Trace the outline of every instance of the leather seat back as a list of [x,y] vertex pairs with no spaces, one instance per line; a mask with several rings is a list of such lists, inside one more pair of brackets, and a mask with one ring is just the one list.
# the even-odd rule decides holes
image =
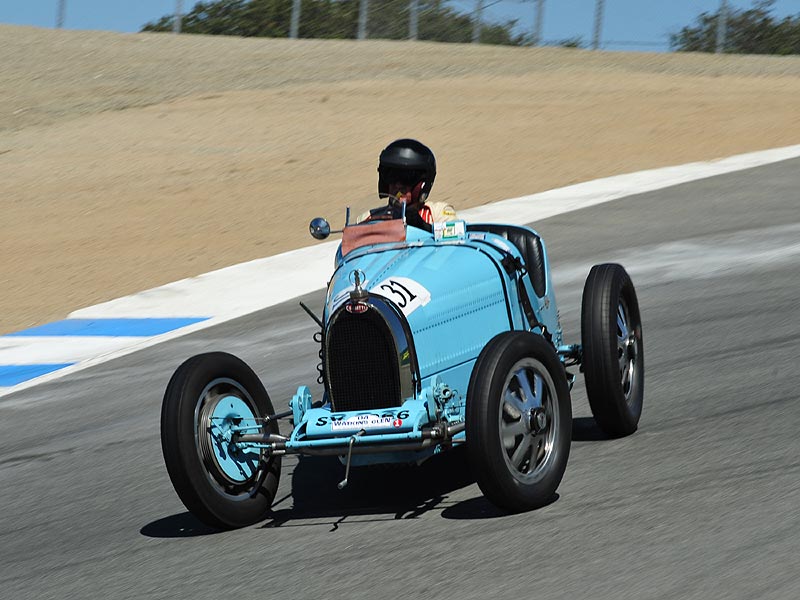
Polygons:
[[467,231],[482,231],[502,236],[517,247],[521,254],[531,280],[534,291],[538,297],[542,297],[546,290],[546,282],[544,262],[544,254],[541,239],[538,235],[529,229],[521,226],[477,223],[467,225]]

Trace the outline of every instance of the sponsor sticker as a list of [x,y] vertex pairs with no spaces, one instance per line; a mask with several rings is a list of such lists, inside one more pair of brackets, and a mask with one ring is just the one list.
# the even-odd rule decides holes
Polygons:
[[[409,410],[398,410],[388,409],[379,413],[363,413],[355,416],[361,419],[365,419],[369,418],[378,419],[388,419],[389,422],[394,423],[399,421],[401,426],[404,419],[408,419],[410,415]],[[322,416],[318,417],[315,426],[320,427],[326,426],[328,423],[345,422],[345,413],[335,413],[328,416]]]
[[434,222],[433,227],[434,238],[438,241],[461,240],[465,239],[466,234],[465,223],[462,219],[458,221]]
[[337,431],[366,430],[399,427],[402,425],[402,420],[389,417],[379,417],[372,415],[357,415],[344,420],[336,421],[331,421],[331,431]]

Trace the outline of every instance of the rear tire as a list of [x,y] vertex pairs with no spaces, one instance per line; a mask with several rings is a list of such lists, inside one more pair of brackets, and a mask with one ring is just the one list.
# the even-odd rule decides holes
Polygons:
[[628,435],[636,431],[643,407],[644,377],[644,364],[642,326],[636,292],[628,274],[621,265],[608,263],[593,266],[584,286],[582,304],[581,329],[583,352],[583,369],[588,399],[596,422],[607,435],[617,437]]
[[[264,432],[263,418],[274,413],[268,394],[256,374],[241,359],[229,354],[217,352],[194,356],[183,363],[172,376],[163,399],[161,418],[162,449],[168,473],[178,495],[188,510],[204,523],[222,529],[244,527],[266,518],[278,487],[280,472],[280,458],[273,457],[263,462],[262,451],[255,449],[243,450],[229,443],[230,427],[253,425],[252,433]],[[266,428],[268,433],[278,433],[276,422],[272,421]],[[263,484],[257,484],[263,476]]]
[[527,332],[512,331],[499,334],[488,343],[479,356],[472,372],[468,390],[466,410],[466,432],[468,457],[480,488],[486,497],[500,508],[514,512],[535,509],[551,502],[566,469],[571,439],[571,402],[563,367],[552,347],[539,335]]

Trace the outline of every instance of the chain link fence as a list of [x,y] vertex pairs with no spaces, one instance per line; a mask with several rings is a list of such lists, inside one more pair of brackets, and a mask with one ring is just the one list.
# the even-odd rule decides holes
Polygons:
[[[579,2],[583,15],[576,15],[575,21],[581,21],[583,30],[557,38],[545,37],[545,23],[547,0],[282,0],[281,12],[288,13],[285,35],[291,38],[336,38],[414,40],[522,45],[542,45],[604,49],[669,50],[669,37],[666,32],[657,39],[622,40],[604,39],[603,33],[607,0],[583,0]],[[175,16],[172,25],[173,31],[180,32],[183,0],[176,0]]]
[[[259,35],[296,38],[338,38],[408,40],[521,45],[542,45],[614,50],[666,51],[670,49],[670,31],[661,30],[654,35],[652,10],[647,14],[649,4],[609,0],[462,0],[227,0],[228,4],[246,5],[249,11],[262,11],[259,19],[265,27],[257,32],[234,32],[233,35]],[[209,15],[219,0],[209,0],[199,4],[191,0],[170,0],[163,5],[172,11],[159,22],[166,25],[159,30],[171,30],[177,33],[188,32],[200,5]],[[724,16],[731,3],[725,0],[674,0],[674,6],[683,5],[683,19],[694,18],[702,11],[718,11]],[[56,26],[63,26],[69,0],[55,0]],[[634,32],[630,39],[621,39],[606,30]],[[723,46],[725,34],[725,19],[721,18],[718,48]],[[631,27],[615,27],[623,21]],[[671,28],[690,24],[688,20]],[[569,11],[568,19],[564,18],[564,11]]]

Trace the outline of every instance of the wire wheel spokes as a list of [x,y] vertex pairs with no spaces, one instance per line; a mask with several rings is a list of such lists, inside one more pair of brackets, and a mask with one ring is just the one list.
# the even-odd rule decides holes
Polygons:
[[556,404],[554,400],[553,385],[542,364],[532,359],[523,359],[514,366],[503,389],[500,405],[500,436],[507,462],[515,476],[523,479],[536,478],[552,447],[554,434],[554,412]]
[[631,392],[633,384],[636,363],[638,352],[638,345],[635,333],[634,325],[630,322],[628,309],[623,299],[621,297],[617,309],[616,319],[617,337],[617,353],[619,368],[621,387],[626,400],[630,400]]

